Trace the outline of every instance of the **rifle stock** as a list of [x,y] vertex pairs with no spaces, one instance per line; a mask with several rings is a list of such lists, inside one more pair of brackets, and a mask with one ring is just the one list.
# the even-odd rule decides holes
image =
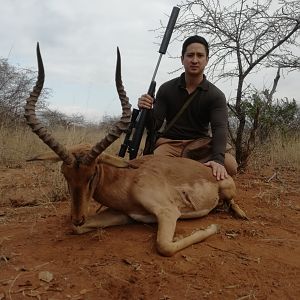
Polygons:
[[128,129],[127,129],[123,144],[122,144],[120,148],[119,153],[118,155],[121,157],[125,157],[127,151],[130,143],[131,143],[130,139],[132,132],[132,131],[136,126],[136,120],[139,113],[139,110],[137,109],[133,109],[132,114],[131,121]]
[[[129,154],[129,158],[130,160],[136,158],[143,135],[149,111],[148,109],[141,109],[137,118],[135,125],[135,129],[132,140],[130,143],[128,150]],[[155,92],[156,82],[152,81],[150,85],[147,93],[153,97]]]
[[[136,158],[146,125],[147,117],[148,119],[149,109],[144,109],[138,110],[134,109],[130,125],[125,137],[124,142],[121,146],[119,156],[124,157],[128,149],[130,160]],[[169,42],[180,10],[178,7],[173,7],[172,11],[159,51],[160,55],[148,90],[148,94],[154,97],[155,89],[156,85],[155,78],[162,56],[162,55],[166,53]],[[133,131],[133,136],[131,141],[130,137]]]

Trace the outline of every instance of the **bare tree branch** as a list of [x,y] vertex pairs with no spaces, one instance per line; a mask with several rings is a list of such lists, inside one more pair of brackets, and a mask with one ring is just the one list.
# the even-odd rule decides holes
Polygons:
[[278,1],[270,0],[240,0],[230,4],[217,0],[185,0],[180,4],[181,14],[179,21],[175,28],[176,39],[181,41],[190,35],[199,34],[208,39],[210,46],[210,61],[207,70],[209,76],[215,81],[226,78],[236,78],[237,85],[235,91],[235,104],[229,106],[238,120],[236,131],[235,143],[238,162],[242,163],[252,150],[258,125],[260,112],[258,107],[255,116],[255,120],[252,124],[247,136],[245,129],[249,127],[245,109],[247,102],[247,87],[245,81],[249,74],[259,71],[264,68],[276,68],[278,71],[271,91],[265,90],[267,101],[272,102],[280,76],[280,70],[300,70],[299,48],[300,44],[300,0],[282,0]]

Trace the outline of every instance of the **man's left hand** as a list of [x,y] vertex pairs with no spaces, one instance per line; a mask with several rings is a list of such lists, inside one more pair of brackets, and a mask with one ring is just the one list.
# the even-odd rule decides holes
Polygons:
[[228,177],[228,174],[224,166],[214,161],[209,161],[205,163],[204,164],[204,165],[209,167],[212,168],[213,175],[215,176],[217,180],[222,180]]

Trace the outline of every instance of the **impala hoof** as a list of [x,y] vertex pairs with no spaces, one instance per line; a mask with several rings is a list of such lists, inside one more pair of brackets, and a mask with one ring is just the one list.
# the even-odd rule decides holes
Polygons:
[[84,226],[78,226],[72,225],[72,229],[74,234],[80,235],[85,233],[89,231],[91,230],[86,230],[88,229]]
[[207,230],[211,230],[215,233],[219,233],[220,231],[221,226],[217,224],[212,224],[208,226],[207,229]]

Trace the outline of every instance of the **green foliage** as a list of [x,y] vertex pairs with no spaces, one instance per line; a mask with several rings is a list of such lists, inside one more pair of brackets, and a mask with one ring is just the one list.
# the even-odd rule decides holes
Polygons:
[[243,111],[244,111],[248,121],[251,125],[252,129],[255,121],[258,121],[257,136],[260,142],[264,142],[268,140],[273,132],[277,132],[284,135],[294,135],[300,128],[300,109],[295,100],[296,99],[290,100],[286,98],[274,101],[269,101],[265,98],[264,93],[255,92],[251,97],[250,100],[244,100],[242,106]]

